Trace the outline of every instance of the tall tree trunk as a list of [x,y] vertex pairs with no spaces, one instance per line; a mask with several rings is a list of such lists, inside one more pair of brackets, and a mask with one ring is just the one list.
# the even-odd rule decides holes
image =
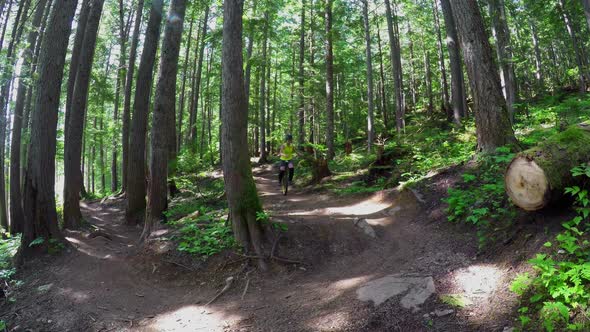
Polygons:
[[194,18],[192,18],[190,23],[188,36],[187,37],[187,45],[185,51],[182,79],[181,92],[179,103],[178,118],[177,134],[176,143],[176,150],[179,154],[182,144],[182,128],[185,102],[186,102],[185,98],[186,88],[187,74],[189,66],[189,59],[192,40],[192,35],[194,20]]
[[199,95],[201,83],[202,69],[206,39],[210,7],[207,5],[205,9],[205,13],[200,40],[199,58],[197,68],[195,87],[196,90],[194,94],[195,98],[194,109],[190,109],[189,128],[189,141],[192,146],[196,148],[197,138],[197,125],[196,121],[197,115],[197,109],[199,101]]
[[263,34],[262,47],[262,63],[260,69],[262,73],[260,88],[260,102],[259,107],[260,113],[259,117],[260,143],[260,154],[259,163],[267,163],[266,138],[266,96],[267,92],[266,87],[267,82],[266,79],[267,57],[268,43],[268,32],[270,23],[269,11],[267,10],[264,14],[264,22],[265,22]]
[[172,0],[170,6],[161,49],[160,66],[154,104],[154,111],[152,121],[152,130],[150,166],[150,173],[151,177],[147,210],[146,220],[141,238],[146,240],[163,216],[163,212],[167,206],[167,181],[174,164],[176,148],[175,143],[176,137],[174,133],[175,123],[175,112],[176,84],[178,69],[178,63],[186,6],[186,0]]
[[372,57],[371,44],[370,29],[370,25],[368,13],[368,0],[362,0],[363,8],[364,27],[366,48],[366,59],[367,81],[367,98],[368,106],[367,129],[368,140],[367,143],[368,151],[371,152],[374,140],[373,115],[374,108],[373,103],[374,98],[373,94]]
[[300,25],[300,34],[299,57],[299,72],[298,76],[299,82],[299,97],[298,120],[299,123],[298,128],[298,140],[299,148],[303,150],[303,145],[305,142],[305,110],[304,83],[305,76],[304,72],[305,50],[305,14],[306,0],[302,0],[301,20]]
[[[224,179],[229,209],[229,217],[231,221],[234,235],[238,241],[247,252],[252,246],[257,256],[263,257],[264,253],[262,246],[263,239],[261,225],[256,219],[256,215],[262,208],[253,178],[248,154],[247,137],[248,104],[245,97],[243,76],[242,41],[242,26],[243,0],[225,0],[224,5],[222,64],[223,68],[223,120],[223,163]],[[262,258],[259,262],[261,269],[266,269],[266,264]]]
[[326,34],[325,43],[326,80],[326,104],[327,126],[326,130],[327,136],[326,142],[327,148],[327,159],[329,160],[333,159],[335,155],[334,142],[334,72],[333,45],[332,22],[332,12],[333,0],[325,0],[325,30]]
[[529,23],[531,30],[531,35],[534,48],[535,58],[535,75],[537,82],[537,86],[538,90],[542,92],[545,86],[544,82],[544,78],[541,53],[539,44],[539,40],[536,23],[534,22],[532,18],[529,18]]
[[[47,2],[46,0],[40,0],[36,7],[30,31],[27,38],[27,47],[22,54],[23,60],[21,70],[14,111],[10,159],[10,213],[11,219],[10,232],[14,234],[23,232],[23,222],[24,216],[21,186],[21,142],[23,122],[23,116],[27,92],[31,88],[26,80],[21,78],[27,78],[31,76],[33,55],[35,49],[39,34],[38,32]],[[29,126],[26,122],[24,126]]]
[[423,47],[424,53],[425,80],[426,84],[426,90],[428,102],[428,107],[427,111],[429,115],[431,115],[433,111],[434,106],[433,105],[433,98],[432,79],[432,75],[430,65],[430,56],[429,51],[425,48],[427,47]]
[[403,91],[403,77],[401,62],[401,51],[399,39],[399,32],[397,26],[397,14],[393,11],[389,0],[385,0],[386,16],[390,46],[390,55],[392,67],[392,75],[394,83],[394,88],[396,103],[396,128],[399,133],[405,128],[405,118],[404,120],[405,107]]
[[439,62],[439,68],[441,76],[441,105],[443,109],[447,115],[449,119],[453,116],[448,113],[450,110],[450,98],[445,60],[442,43],[440,20],[439,15],[438,0],[433,0],[433,10],[435,22],[435,26],[437,38],[437,47]]
[[584,8],[584,11],[586,19],[588,26],[589,31],[590,29],[590,0],[581,0]]
[[415,68],[415,58],[414,51],[413,34],[409,20],[406,20],[407,27],[408,43],[408,48],[410,57],[408,60],[410,68],[410,92],[412,103],[408,108],[413,110],[417,104],[417,86]]
[[[309,61],[309,65],[311,77],[313,78],[315,69],[315,44],[314,46],[315,39],[314,35],[315,25],[314,0],[310,0],[310,23],[309,32],[310,30],[309,39],[309,52],[310,56]],[[315,141],[315,104],[315,93],[310,93],[310,99],[308,112],[309,134],[309,143],[314,145]]]
[[505,101],[502,95],[498,70],[493,60],[491,48],[484,26],[480,11],[476,0],[451,0],[452,9],[459,34],[461,38],[461,44],[474,100],[475,116],[478,150],[484,152],[494,152],[496,148],[509,144],[515,144],[516,142],[507,110]]
[[572,23],[570,15],[565,5],[564,0],[559,0],[559,7],[560,13],[564,22],[569,35],[572,41],[576,62],[578,68],[579,74],[579,86],[580,92],[585,92],[587,83],[586,70],[584,64],[583,51],[582,51],[578,37]]
[[389,129],[389,120],[387,96],[386,92],[385,83],[385,74],[383,62],[383,54],[382,47],[380,30],[378,25],[377,30],[379,57],[379,69],[380,79],[379,86],[380,92],[379,90],[380,96],[380,107],[383,121],[385,129],[385,133],[388,133]]
[[[250,89],[251,79],[252,59],[254,39],[255,28],[254,19],[248,25],[248,41],[246,53],[246,57],[245,80],[245,86],[246,100],[249,105],[250,99]],[[257,14],[257,8],[258,0],[252,0],[252,15],[255,17]]]
[[504,95],[506,99],[507,107],[511,121],[514,121],[514,104],[516,101],[516,80],[512,58],[512,54],[509,28],[507,23],[504,4],[503,0],[487,0],[489,9],[490,16],[492,19],[492,32],[496,42],[496,52],[501,75],[501,81],[503,88]]
[[83,180],[81,170],[81,155],[84,121],[84,116],[87,106],[90,78],[92,67],[97,36],[104,0],[92,0],[89,11],[83,41],[79,54],[80,60],[75,74],[76,76],[72,98],[70,112],[69,121],[66,125],[65,135],[64,162],[64,227],[72,229],[79,227],[81,223],[82,217],[79,204],[80,196],[83,185]]
[[[129,151],[128,177],[127,190],[126,220],[128,224],[135,224],[142,220],[144,216],[146,204],[146,164],[145,160],[146,156],[146,134],[154,67],[160,32],[163,10],[163,0],[153,0],[151,6],[149,19],[145,36],[144,46],[138,71],[138,75],[134,101],[134,110],[131,123],[130,137],[129,146],[134,148]],[[148,181],[154,180],[151,176]]]
[[[3,230],[9,231],[9,224],[7,208],[5,172],[6,139],[7,127],[8,126],[7,113],[12,81],[17,58],[15,55],[17,47],[22,35],[31,1],[29,0],[20,1],[16,16],[13,22],[13,26],[8,47],[5,54],[6,59],[3,65],[1,77],[2,84],[0,88],[0,225]],[[10,14],[8,10],[6,25]]]
[[[130,25],[131,15],[128,15],[125,19],[125,9],[123,0],[119,0],[119,42],[120,46],[119,63],[115,90],[114,109],[113,120],[116,128],[118,128],[120,102],[121,88],[123,87],[126,74],[126,57],[127,53],[126,49],[128,36],[128,28]],[[114,193],[118,190],[118,143],[119,137],[117,133],[113,137],[112,147],[113,146],[111,162],[111,192]]]
[[105,156],[104,139],[103,140],[104,132],[104,120],[102,115],[101,115],[99,127],[100,132],[99,143],[99,154],[100,162],[99,160],[100,168],[101,191],[102,194],[105,194],[107,192],[106,183],[105,164],[106,164],[105,160]]
[[45,239],[46,244],[50,238],[66,243],[58,227],[55,196],[55,169],[57,126],[60,93],[66,54],[72,21],[77,4],[77,0],[62,0],[55,3],[42,44],[39,60],[39,77],[37,82],[35,107],[32,117],[30,149],[24,187],[24,229],[21,246],[22,254],[18,256],[23,258],[38,247],[30,247],[31,242],[40,237]]
[[129,62],[126,74],[125,83],[124,108],[123,111],[122,142],[122,193],[127,191],[129,164],[130,130],[131,106],[131,101],[136,58],[143,11],[144,4],[144,0],[138,0],[135,16],[133,32],[129,57]]
[[449,54],[451,74],[451,88],[452,100],[453,118],[456,124],[460,124],[462,117],[466,116],[467,109],[466,106],[466,94],[460,50],[456,24],[453,14],[453,9],[450,4],[449,0],[440,0],[445,22],[447,38],[447,47]]

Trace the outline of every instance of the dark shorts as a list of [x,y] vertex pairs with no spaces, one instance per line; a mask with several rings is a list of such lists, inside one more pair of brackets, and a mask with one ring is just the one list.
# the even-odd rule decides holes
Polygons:
[[293,160],[285,161],[281,160],[279,166],[280,171],[285,171],[288,166],[289,169],[293,169],[294,167],[294,165]]

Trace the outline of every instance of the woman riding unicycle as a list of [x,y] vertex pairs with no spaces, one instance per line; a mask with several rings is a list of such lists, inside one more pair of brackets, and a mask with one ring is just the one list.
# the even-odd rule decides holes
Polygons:
[[[293,160],[295,155],[295,147],[292,143],[292,134],[287,134],[285,138],[285,143],[280,148],[280,159],[279,182],[283,195],[287,195],[289,185],[291,184],[293,179],[294,173],[294,164]],[[288,167],[289,171],[288,177],[284,175]]]

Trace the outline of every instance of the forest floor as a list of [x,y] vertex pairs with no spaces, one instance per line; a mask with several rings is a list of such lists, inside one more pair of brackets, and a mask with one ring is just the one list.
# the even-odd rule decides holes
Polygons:
[[[82,206],[87,225],[80,231],[67,231],[66,235],[73,247],[62,253],[30,262],[16,276],[22,283],[12,296],[14,300],[0,307],[0,316],[7,324],[9,331],[393,331],[509,331],[516,323],[517,297],[507,289],[515,274],[528,268],[526,262],[552,234],[551,226],[560,215],[526,220],[512,238],[483,253],[479,252],[474,231],[466,226],[447,222],[441,198],[460,176],[460,169],[452,168],[431,177],[409,190],[393,189],[372,194],[338,197],[327,192],[295,187],[286,197],[280,194],[274,170],[269,165],[255,169],[256,182],[266,210],[274,222],[285,223],[288,228],[278,243],[276,256],[304,262],[298,265],[275,261],[268,273],[259,273],[240,255],[227,253],[198,268],[157,253],[165,250],[164,241],[153,243],[147,253],[136,245],[142,228],[123,225],[124,200],[112,199],[87,203]],[[225,286],[227,277],[234,277],[230,288],[213,303],[207,304]],[[88,237],[97,228],[106,236]]]

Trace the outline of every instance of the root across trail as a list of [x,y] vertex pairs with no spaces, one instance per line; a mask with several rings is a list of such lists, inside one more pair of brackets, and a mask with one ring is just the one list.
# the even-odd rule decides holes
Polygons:
[[420,331],[425,330],[454,331],[501,331],[511,327],[516,300],[507,289],[510,278],[521,268],[513,253],[518,247],[522,256],[536,248],[533,240],[523,243],[513,241],[503,254],[492,257],[478,257],[473,232],[446,222],[440,198],[459,175],[449,172],[433,177],[427,185],[411,190],[390,190],[368,195],[343,197],[296,187],[286,196],[282,195],[275,175],[270,167],[255,169],[256,182],[265,208],[274,222],[286,223],[287,229],[273,246],[272,256],[292,260],[295,264],[277,264],[269,274],[261,274],[246,265],[248,260],[239,258],[224,262],[222,268],[213,270],[212,265],[197,269],[144,253],[137,246],[141,228],[123,225],[124,201],[119,198],[83,204],[82,209],[88,225],[81,231],[66,231],[65,236],[74,247],[59,255],[43,257],[28,263],[16,277],[23,283],[0,308],[0,314],[10,331],[347,331]]

